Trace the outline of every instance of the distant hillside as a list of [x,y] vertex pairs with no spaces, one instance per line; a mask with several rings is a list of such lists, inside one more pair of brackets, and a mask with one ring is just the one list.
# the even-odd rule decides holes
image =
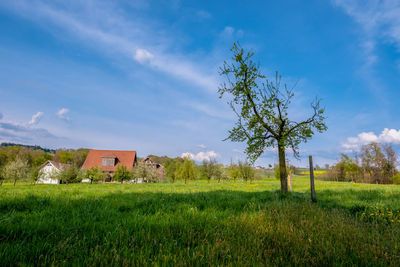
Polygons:
[[2,143],[1,142],[0,147],[4,147],[17,146],[33,150],[41,150],[45,152],[55,154],[56,152],[56,150],[52,149],[44,148],[40,146],[36,145],[28,145],[12,143]]

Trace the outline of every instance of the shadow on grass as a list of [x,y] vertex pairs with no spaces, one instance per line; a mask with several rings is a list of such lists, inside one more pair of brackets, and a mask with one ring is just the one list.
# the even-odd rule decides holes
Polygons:
[[[195,208],[200,211],[208,209],[238,213],[258,210],[269,207],[278,205],[297,204],[310,204],[310,197],[309,193],[290,192],[287,194],[283,194],[279,191],[262,191],[256,192],[221,190],[214,191],[190,193],[135,192],[123,193],[112,193],[104,196],[96,197],[85,197],[77,199],[69,197],[68,193],[51,197],[34,194],[30,194],[22,198],[4,199],[0,202],[0,213],[17,212],[39,212],[45,209],[53,207],[74,208],[97,208],[104,206],[107,210],[114,209],[123,213],[134,211],[144,215],[149,214],[175,212],[183,208]],[[340,191],[330,190],[325,190],[317,191],[317,201],[314,205],[322,208],[335,209],[341,209],[356,214],[370,206],[379,205],[391,208],[393,211],[400,210],[400,191],[397,193],[387,194],[383,191],[377,190],[355,190],[349,189]],[[76,195],[75,191],[72,195]]]
[[[317,192],[318,203],[311,203],[309,194],[293,192],[285,195],[278,191],[268,191],[254,192],[219,190],[206,192],[186,193],[122,192],[99,196],[88,196],[75,192],[58,194],[51,197],[33,193],[21,198],[1,198],[0,203],[0,265],[34,265],[39,262],[44,265],[56,265],[60,262],[67,262],[72,265],[146,265],[167,262],[171,265],[258,265],[369,265],[384,257],[384,263],[398,263],[400,259],[394,259],[396,239],[387,230],[383,236],[372,235],[362,226],[347,221],[349,217],[330,213],[330,209],[340,209],[352,214],[369,201],[389,202],[391,197],[400,197],[372,191],[341,191],[339,196],[337,192],[328,190]],[[387,254],[387,245],[392,249]],[[368,246],[360,251],[360,246]]]

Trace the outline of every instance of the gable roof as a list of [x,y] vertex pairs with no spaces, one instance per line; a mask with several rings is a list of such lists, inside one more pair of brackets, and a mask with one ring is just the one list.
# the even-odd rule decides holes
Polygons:
[[154,166],[153,165],[157,167],[157,168],[161,166],[161,164],[160,164],[152,159],[153,158],[147,157],[146,158],[142,160],[142,162],[143,164],[148,166],[150,165]]
[[59,170],[66,168],[72,165],[63,163],[50,160],[48,160],[42,164],[39,168],[43,168],[45,166],[49,163],[53,165],[53,166]]
[[[104,171],[115,171],[119,165],[123,165],[130,169],[131,169],[136,161],[136,151],[132,151],[110,150],[100,150],[90,149],[85,161],[82,167],[83,170],[87,170],[96,167],[100,167]],[[102,166],[102,160],[103,156],[107,158],[112,157],[116,159],[116,165],[108,167]]]

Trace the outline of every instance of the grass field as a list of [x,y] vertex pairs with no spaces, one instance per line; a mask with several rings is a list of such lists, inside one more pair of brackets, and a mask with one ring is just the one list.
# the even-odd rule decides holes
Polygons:
[[308,178],[294,177],[293,182],[294,191],[286,196],[279,194],[279,182],[275,179],[256,181],[251,184],[239,182],[208,183],[203,181],[169,184],[92,184],[50,185],[8,185],[0,187],[0,265],[136,265],[178,265],[182,266],[205,265],[331,265],[400,266],[400,186],[357,184],[316,181],[317,203],[310,203]]

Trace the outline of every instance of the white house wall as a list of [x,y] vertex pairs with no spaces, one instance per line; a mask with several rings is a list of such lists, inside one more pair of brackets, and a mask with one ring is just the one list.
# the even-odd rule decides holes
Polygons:
[[56,176],[59,172],[60,171],[51,164],[46,164],[40,171],[40,177],[37,182],[37,183],[50,184],[58,184],[59,182],[59,181],[56,177]]

